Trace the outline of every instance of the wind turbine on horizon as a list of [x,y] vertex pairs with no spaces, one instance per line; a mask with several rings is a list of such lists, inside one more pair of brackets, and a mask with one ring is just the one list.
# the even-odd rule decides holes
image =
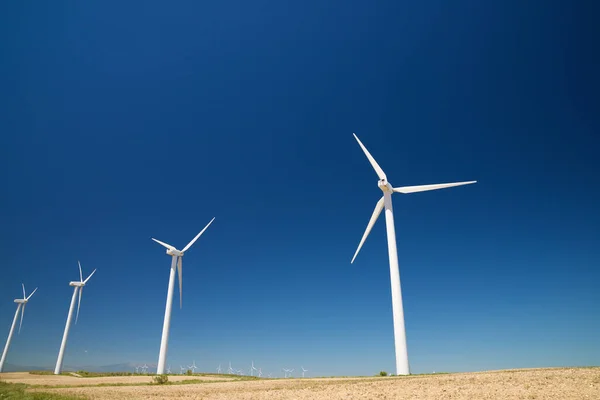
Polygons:
[[195,369],[197,369],[197,366],[195,365],[195,361],[194,359],[192,366],[191,364],[188,368],[192,370],[192,373],[195,373]]
[[394,193],[401,193],[405,194],[446,188],[474,183],[478,181],[473,181],[401,187],[395,188],[388,182],[384,172],[356,135],[353,134],[379,178],[378,185],[384,194],[377,203],[371,218],[351,262],[353,263],[381,212],[385,207],[385,213],[391,283],[393,317],[397,375],[406,375],[410,374],[408,359],[404,315],[402,300],[397,250],[391,195]]
[[220,363],[217,369],[217,373],[220,374],[221,374],[222,370],[221,368],[221,364]]
[[157,368],[157,374],[164,374],[168,347],[168,343],[173,296],[175,280],[175,270],[177,267],[179,282],[180,304],[180,309],[182,306],[182,259],[185,253],[213,222],[215,218],[214,218],[182,249],[184,250],[178,250],[174,247],[168,244],[153,238],[152,240],[167,248],[166,253],[172,257],[172,258],[166,305],[161,342],[159,357]]
[[21,311],[21,316],[18,333],[19,335],[22,326],[23,318],[26,304],[33,295],[37,290],[36,287],[31,294],[27,297],[24,285],[22,283],[23,295],[23,299],[15,299],[14,302],[17,303],[17,308],[15,314],[9,333],[5,347],[0,360],[0,372],[2,372],[5,361],[10,345],[12,337],[18,316]]
[[171,370],[170,364],[167,368],[166,372],[167,374],[171,374],[172,373]]
[[255,367],[253,362],[252,360],[250,371],[250,376],[253,376],[253,371],[257,369]]
[[308,370],[303,368],[303,366],[301,366],[302,374],[302,378],[306,377],[305,376],[305,372],[308,372]]
[[68,314],[65,328],[57,361],[54,372],[57,375],[61,373],[62,366],[66,344],[68,336],[73,312],[78,292],[79,296],[77,304],[77,312],[75,324],[77,323],[81,300],[83,288],[96,271],[96,268],[84,281],[83,278],[82,271],[80,262],[78,261],[79,270],[80,274],[80,281],[73,281],[68,284],[74,287],[74,290]]

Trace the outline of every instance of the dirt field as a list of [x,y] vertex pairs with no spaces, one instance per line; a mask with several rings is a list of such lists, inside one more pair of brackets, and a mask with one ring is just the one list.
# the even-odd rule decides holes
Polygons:
[[[125,384],[132,384],[147,383],[151,381],[152,376],[112,376],[88,378],[79,378],[74,376],[60,375],[37,375],[26,372],[18,372],[14,373],[4,373],[0,374],[0,379],[10,383],[23,383],[33,385],[87,385],[110,384],[120,385]],[[228,381],[232,378],[218,377],[191,376],[181,375],[174,376],[169,376],[169,381],[198,380],[206,380],[208,381],[221,380]]]
[[[514,400],[519,399],[600,400],[600,368],[570,368],[566,369],[538,369],[401,377],[310,379],[285,379],[254,381],[237,381],[159,386],[143,386],[85,387],[42,390],[82,395],[92,399],[203,399],[208,400],[243,399],[264,400],[295,399],[299,400],[310,399],[338,400],[345,399],[409,399],[413,400],[466,399],[491,399]],[[124,377],[117,381],[112,378],[88,378],[56,377],[65,379],[56,380],[54,384],[79,384],[83,381],[88,381],[92,384],[115,382],[136,382],[137,377]],[[22,374],[3,374],[2,378],[8,381],[36,384],[48,384],[48,377]],[[147,382],[150,377],[141,377]]]

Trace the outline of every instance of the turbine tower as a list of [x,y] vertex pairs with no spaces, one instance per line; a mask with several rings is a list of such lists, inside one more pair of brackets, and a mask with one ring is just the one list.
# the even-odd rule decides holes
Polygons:
[[28,296],[26,296],[26,292],[23,284],[22,283],[23,295],[23,299],[15,299],[14,302],[17,303],[17,308],[15,314],[9,333],[5,347],[0,360],[0,372],[2,372],[5,361],[10,345],[12,337],[18,316],[21,311],[21,316],[18,333],[20,333],[21,328],[26,304],[33,295],[37,290],[37,288]]
[[73,312],[78,292],[79,296],[77,304],[77,312],[75,324],[77,323],[82,293],[83,288],[92,276],[96,271],[96,268],[84,281],[83,279],[81,265],[79,261],[78,261],[80,276],[80,281],[73,281],[68,284],[74,287],[74,290],[69,310],[65,328],[54,373],[58,375],[61,373],[64,354],[65,349],[70,327]]
[[355,134],[353,134],[379,178],[378,185],[384,195],[377,203],[371,218],[351,262],[355,259],[381,212],[385,207],[385,213],[389,259],[390,269],[394,331],[396,360],[396,375],[410,375],[408,359],[404,316],[398,262],[392,202],[391,197],[393,193],[401,193],[405,194],[439,189],[475,183],[476,181],[401,187],[395,188],[388,182],[384,172]]
[[174,247],[168,244],[153,238],[151,239],[160,244],[166,248],[166,253],[172,257],[171,267],[165,312],[159,357],[157,368],[157,374],[164,374],[168,347],[168,343],[172,306],[172,302],[175,280],[175,270],[177,267],[179,282],[180,304],[180,309],[182,306],[182,259],[185,253],[195,242],[215,219],[214,217],[206,226],[203,230],[198,233],[195,238],[186,245],[182,250],[178,250]]

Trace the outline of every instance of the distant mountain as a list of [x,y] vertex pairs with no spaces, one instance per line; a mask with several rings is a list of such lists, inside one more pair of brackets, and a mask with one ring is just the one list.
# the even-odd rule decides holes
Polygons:
[[8,363],[5,363],[3,368],[3,372],[23,372],[35,370],[51,370],[54,369],[50,367],[32,366],[24,366],[16,365]]
[[[63,371],[76,371],[83,370],[93,372],[132,372],[138,364],[130,363],[119,363],[121,364],[116,364],[101,366],[72,366],[66,365],[63,367]],[[5,363],[3,372],[24,372],[38,370],[46,370],[50,371],[54,370],[54,366],[22,366],[13,364]],[[156,370],[156,365],[148,365],[149,372]]]

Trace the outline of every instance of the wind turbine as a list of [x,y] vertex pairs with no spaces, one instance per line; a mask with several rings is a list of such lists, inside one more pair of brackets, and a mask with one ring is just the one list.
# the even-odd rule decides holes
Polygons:
[[262,368],[258,368],[258,377],[262,377]]
[[379,178],[378,185],[384,195],[377,203],[371,218],[351,262],[353,262],[370,232],[381,212],[385,207],[385,212],[388,248],[391,281],[392,303],[394,330],[396,361],[396,375],[410,375],[408,359],[404,316],[398,262],[392,202],[391,197],[393,193],[401,193],[405,194],[440,189],[475,183],[477,181],[471,181],[451,183],[414,186],[409,186],[394,188],[388,181],[385,173],[355,134],[353,134]]
[[139,373],[139,369],[140,367],[139,366],[135,366],[135,373]]
[[20,321],[18,335],[21,329],[26,304],[33,295],[37,290],[37,288],[28,296],[26,296],[26,292],[23,284],[22,283],[23,295],[23,299],[15,299],[14,302],[17,303],[17,308],[15,314],[9,333],[5,347],[0,360],[0,372],[2,372],[4,363],[9,349],[12,337],[18,316],[21,311],[21,317]]
[[184,374],[185,370],[186,370],[186,368],[180,365],[180,373],[183,374]]
[[171,374],[172,372],[171,371],[170,364],[167,368],[166,372],[167,374]]
[[146,363],[145,363],[143,367],[142,366],[143,372],[143,373],[147,373],[148,367]]
[[217,373],[220,374],[221,374],[222,368],[221,370],[221,365],[220,363],[217,369]]
[[308,372],[308,370],[303,368],[301,365],[302,374],[302,378],[306,377],[305,376],[305,372]]
[[229,365],[228,372],[231,376],[234,372],[234,371],[231,365],[231,362],[229,362]]
[[188,367],[188,368],[192,370],[192,373],[195,373],[195,369],[197,369],[197,366],[195,364],[195,360],[194,360],[192,365]]
[[179,282],[180,304],[180,309],[182,306],[182,259],[185,253],[195,242],[215,219],[214,217],[206,226],[203,230],[198,233],[182,250],[178,250],[174,247],[168,244],[153,238],[151,239],[160,244],[166,248],[166,253],[172,257],[171,268],[169,282],[166,305],[163,327],[159,357],[157,368],[157,374],[164,374],[167,353],[171,314],[172,306],[172,302],[175,280],[175,270],[177,267]]
[[253,360],[251,366],[250,371],[250,375],[253,376],[253,371],[257,369],[255,367],[253,362]]
[[73,281],[68,284],[74,287],[74,290],[69,310],[65,328],[54,373],[58,375],[61,372],[64,354],[65,349],[68,336],[77,293],[79,292],[79,296],[77,304],[77,312],[75,324],[77,323],[81,300],[83,288],[92,276],[96,271],[96,268],[84,281],[83,278],[82,271],[80,262],[78,261],[80,276],[80,281]]

